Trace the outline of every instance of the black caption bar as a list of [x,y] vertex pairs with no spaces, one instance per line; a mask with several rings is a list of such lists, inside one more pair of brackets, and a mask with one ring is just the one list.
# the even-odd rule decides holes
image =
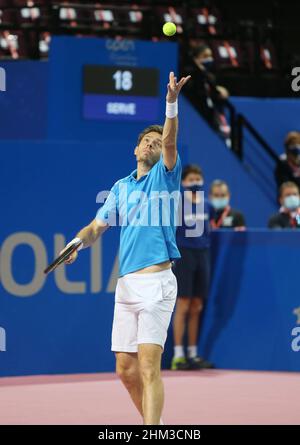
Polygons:
[[2,442],[5,437],[11,440],[21,441],[18,443],[25,443],[26,439],[34,443],[43,443],[47,438],[47,442],[54,444],[64,439],[69,442],[74,440],[77,443],[107,443],[107,441],[117,441],[124,444],[136,443],[144,440],[151,441],[167,440],[171,442],[180,440],[212,444],[215,441],[219,441],[220,444],[228,441],[241,444],[247,441],[254,444],[258,441],[265,440],[268,444],[273,439],[285,444],[288,439],[299,441],[300,426],[227,426],[207,425],[201,426],[197,425],[171,426],[129,426],[125,425],[103,426],[42,426],[38,426],[0,426],[0,433]]

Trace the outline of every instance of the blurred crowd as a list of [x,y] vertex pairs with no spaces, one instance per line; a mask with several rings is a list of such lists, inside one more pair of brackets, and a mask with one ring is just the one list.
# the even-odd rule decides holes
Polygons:
[[[217,134],[221,136],[229,147],[231,146],[231,129],[226,114],[230,92],[223,86],[218,84],[216,77],[216,70],[214,57],[211,48],[205,43],[198,43],[191,47],[181,64],[181,75],[191,74],[191,81],[186,85],[185,94],[201,113],[204,118]],[[275,178],[278,189],[278,198],[279,208],[277,213],[269,217],[268,228],[300,228],[300,218],[299,214],[300,208],[299,196],[300,182],[300,131],[290,131],[284,140],[285,151],[279,158],[275,171]],[[212,183],[210,188],[209,199],[214,211],[214,216],[211,220],[211,228],[231,228],[236,229],[245,228],[246,224],[243,214],[230,206],[230,190],[225,181],[217,180]]]
[[[184,199],[180,208],[182,225],[177,227],[177,244],[181,254],[181,258],[175,262],[174,269],[178,285],[178,297],[173,321],[174,351],[171,366],[173,370],[201,369],[212,368],[214,365],[198,354],[198,345],[201,317],[208,296],[211,277],[211,260],[210,256],[211,236],[211,231],[217,229],[246,230],[246,221],[242,211],[231,207],[231,193],[228,185],[224,180],[216,179],[210,184],[208,197],[200,193],[196,193],[204,190],[204,175],[202,169],[196,164],[185,165],[182,174],[182,189],[191,206]],[[285,152],[280,158],[276,167],[275,176],[278,188],[278,211],[270,217],[268,224],[269,229],[293,229],[300,228],[300,132],[292,131],[285,137]],[[191,221],[196,225],[198,220],[203,220],[203,231],[200,236],[192,237],[188,235],[188,229],[192,228]],[[187,345],[186,352],[184,346],[185,332],[187,332]],[[196,206],[203,199],[203,206]]]

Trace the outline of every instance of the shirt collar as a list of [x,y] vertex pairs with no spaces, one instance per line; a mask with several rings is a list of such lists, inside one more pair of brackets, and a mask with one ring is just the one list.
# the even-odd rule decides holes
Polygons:
[[133,170],[130,174],[130,181],[137,181],[137,169]]
[[139,180],[137,180],[137,169],[133,170],[130,174],[130,181],[138,182],[144,179],[148,176],[149,172],[139,178]]

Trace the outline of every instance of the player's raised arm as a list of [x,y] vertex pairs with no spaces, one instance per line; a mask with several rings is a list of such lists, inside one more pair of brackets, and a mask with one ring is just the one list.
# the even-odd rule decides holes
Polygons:
[[171,171],[175,165],[177,157],[177,148],[178,112],[178,104],[177,99],[181,89],[185,83],[189,80],[191,76],[183,77],[177,83],[177,79],[174,75],[174,72],[170,72],[169,78],[169,82],[167,86],[168,89],[166,99],[166,118],[163,129],[162,142],[162,150],[164,161],[165,166]]

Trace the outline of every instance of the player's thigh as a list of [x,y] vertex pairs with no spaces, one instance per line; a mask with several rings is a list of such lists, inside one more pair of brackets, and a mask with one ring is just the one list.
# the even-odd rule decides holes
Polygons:
[[138,374],[139,372],[139,368],[138,355],[137,353],[121,352],[115,352],[116,362],[116,372],[119,376],[123,377],[124,375],[128,376],[132,374]]
[[161,345],[148,343],[142,343],[138,345],[138,355],[139,367],[143,380],[151,380],[156,377],[160,375],[161,361],[163,349]]
[[138,320],[137,313],[131,309],[131,305],[123,304],[116,302],[115,304],[113,321],[112,332],[111,341],[112,339],[112,344],[111,351],[118,352],[137,353],[137,338]]

